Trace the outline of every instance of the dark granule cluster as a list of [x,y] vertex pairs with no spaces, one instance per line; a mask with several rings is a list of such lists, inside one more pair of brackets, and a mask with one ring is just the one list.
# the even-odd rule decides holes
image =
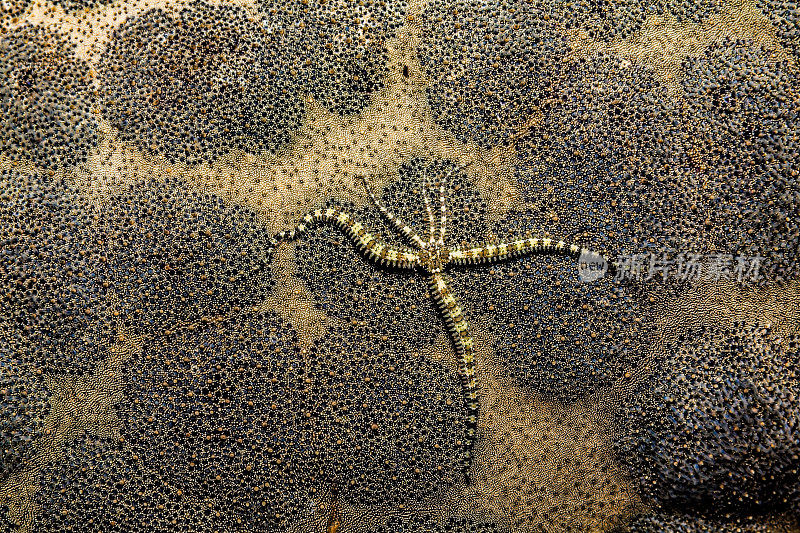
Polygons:
[[798,339],[774,334],[769,327],[741,325],[730,329],[693,329],[678,337],[675,343],[664,347],[662,356],[653,362],[651,378],[643,381],[616,418],[615,451],[647,499],[663,507],[699,513],[740,512],[744,509],[783,511],[797,505],[796,492],[800,475],[800,446],[796,437],[800,392],[798,376]]
[[241,7],[214,6],[199,2],[173,16],[159,9],[151,10],[129,20],[115,31],[100,64],[102,93],[110,122],[120,130],[123,139],[135,142],[149,152],[165,155],[168,160],[192,163],[214,160],[232,150],[245,150],[251,152],[276,151],[288,142],[304,118],[304,104],[300,97],[298,84],[280,55],[287,43],[259,27]]
[[[129,5],[98,0],[0,1],[0,531],[209,531],[498,533],[508,531],[752,532],[793,530],[800,518],[798,340],[792,329],[800,246],[798,6],[789,0],[758,0],[735,33],[753,40],[720,38],[715,15],[732,13],[721,0],[500,0],[496,1],[306,0]],[[425,283],[430,261],[414,271],[379,267],[358,251],[367,230],[393,246],[406,245],[359,188],[362,173],[382,203],[427,241],[426,189],[444,181],[448,247],[494,245],[530,236],[580,244],[615,260],[633,253],[659,259],[684,253],[761,259],[760,277],[749,285],[646,276],[585,282],[574,259],[536,255],[488,264],[498,248],[473,263],[448,266],[449,300]],[[296,223],[308,207],[342,209],[338,223],[329,216],[292,244],[272,242],[284,224]],[[647,57],[659,43],[674,44],[673,31],[697,36],[697,49],[659,70]],[[764,321],[723,322],[755,305]],[[464,401],[465,368],[474,373],[475,404]],[[464,480],[461,457],[467,441],[473,476]]]
[[73,55],[74,45],[57,32],[38,26],[24,25],[0,34],[0,109],[4,110],[0,132],[0,152],[14,160],[26,158],[45,168],[55,168],[77,164],[86,160],[87,152],[97,144],[97,104],[88,64]]

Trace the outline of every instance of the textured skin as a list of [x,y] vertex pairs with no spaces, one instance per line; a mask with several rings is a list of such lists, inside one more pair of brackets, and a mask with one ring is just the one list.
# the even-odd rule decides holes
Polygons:
[[[258,0],[254,2],[11,0],[0,2],[0,214],[0,532],[276,531],[282,533],[380,531],[565,533],[610,531],[798,531],[797,336],[800,100],[798,96],[798,8],[796,0],[489,0]],[[608,256],[746,255],[764,258],[759,279],[604,278],[588,284],[574,266],[584,247]],[[298,244],[276,248],[272,236],[281,231]]]

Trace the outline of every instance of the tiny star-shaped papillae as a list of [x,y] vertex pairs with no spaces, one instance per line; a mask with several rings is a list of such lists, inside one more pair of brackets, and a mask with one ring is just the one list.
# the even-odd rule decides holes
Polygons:
[[[379,267],[389,270],[404,270],[421,272],[427,277],[430,293],[441,313],[453,343],[458,362],[458,371],[467,412],[466,425],[466,437],[460,462],[467,480],[472,463],[472,450],[476,441],[480,408],[477,382],[475,376],[474,343],[469,324],[461,307],[453,294],[445,271],[450,265],[469,266],[486,265],[531,255],[557,255],[578,258],[593,258],[606,264],[610,271],[613,266],[597,253],[576,245],[553,239],[527,236],[500,243],[449,247],[445,245],[447,226],[447,182],[450,175],[446,174],[433,184],[425,173],[422,194],[428,220],[428,234],[426,240],[378,200],[363,177],[363,182],[372,202],[396,233],[404,238],[412,247],[389,245],[349,214],[333,207],[315,210],[305,215],[296,227],[276,235],[271,244],[273,248],[284,242],[294,241],[316,226],[325,225],[337,227],[347,236],[366,259]],[[438,195],[438,211],[431,205],[430,192]]]

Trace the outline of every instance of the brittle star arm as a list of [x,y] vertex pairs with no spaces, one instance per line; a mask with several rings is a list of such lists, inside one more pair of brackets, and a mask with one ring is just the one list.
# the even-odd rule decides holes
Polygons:
[[370,197],[372,202],[391,225],[397,231],[412,243],[422,248],[425,247],[425,243],[421,237],[408,225],[399,217],[387,208],[381,204],[370,188],[365,178],[362,175],[362,181],[367,192]]
[[435,217],[433,211],[429,194],[429,190],[431,187],[427,172],[427,168],[423,172],[423,178],[422,195],[428,219],[429,240],[423,247],[434,244],[436,229]]
[[437,246],[444,247],[444,240],[446,233],[447,223],[446,200],[445,192],[446,188],[446,176],[443,176],[440,181],[438,189],[439,199],[439,207],[440,215],[439,232]]
[[607,260],[599,253],[579,246],[548,238],[537,238],[523,238],[497,244],[492,244],[480,246],[469,246],[450,249],[447,260],[458,265],[475,265],[495,263],[515,258],[519,258],[531,255],[557,255],[578,258],[583,256],[594,257],[604,260],[608,265],[609,270],[613,269],[613,264]]
[[428,278],[431,295],[440,310],[452,340],[458,361],[458,371],[467,410],[466,437],[461,464],[468,479],[468,470],[471,464],[472,451],[476,438],[480,405],[478,400],[477,383],[475,378],[474,343],[469,324],[460,305],[452,294],[446,279],[442,273],[431,273]]
[[318,209],[304,216],[301,223],[294,228],[280,233],[271,242],[273,248],[281,242],[295,240],[317,225],[330,225],[340,228],[369,260],[379,264],[399,269],[413,269],[419,260],[418,255],[409,249],[392,247],[373,234],[367,231],[364,225],[345,212],[332,208]]

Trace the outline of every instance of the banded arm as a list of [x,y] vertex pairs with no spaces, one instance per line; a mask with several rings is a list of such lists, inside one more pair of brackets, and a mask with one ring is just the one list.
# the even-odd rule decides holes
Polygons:
[[[443,177],[436,188],[427,177],[427,169],[424,173],[422,192],[423,200],[428,218],[429,234],[429,240],[427,245],[436,245],[443,247],[446,233],[447,217],[446,198],[445,194],[446,190],[446,182]],[[438,191],[439,207],[439,223],[437,224],[429,193],[429,192]]]
[[548,238],[524,238],[502,243],[451,249],[448,255],[448,261],[460,265],[472,265],[489,264],[530,255],[557,255],[578,258],[582,256],[592,256],[602,259],[607,263],[610,272],[614,265],[600,254],[589,249]]
[[468,471],[472,461],[472,450],[476,441],[480,406],[475,376],[474,343],[469,324],[460,305],[453,295],[443,274],[435,273],[427,277],[432,297],[436,303],[443,317],[454,346],[458,362],[458,372],[462,388],[462,393],[467,411],[466,426],[466,438],[461,462],[465,476],[469,479]]
[[370,188],[365,178],[362,175],[362,181],[367,192],[372,202],[395,230],[396,230],[407,239],[421,248],[425,248],[425,241],[408,225],[399,217],[387,208],[381,204]]
[[334,208],[326,209],[318,209],[304,216],[301,223],[294,228],[280,233],[271,241],[273,248],[283,241],[293,241],[305,234],[315,226],[324,225],[330,225],[340,228],[354,243],[358,249],[370,260],[379,264],[400,269],[413,269],[419,260],[418,255],[409,249],[399,249],[386,244],[380,239],[366,230],[363,224],[353,219],[349,214]]
[[433,211],[430,198],[427,191],[430,189],[430,182],[427,173],[427,168],[423,172],[422,196],[426,211],[428,220],[428,234],[429,238],[428,242],[424,243],[423,248],[427,247],[429,244],[433,245],[435,241],[436,227],[435,217]]
[[439,207],[439,228],[437,243],[438,246],[443,247],[447,228],[447,217],[446,198],[445,194],[446,190],[446,176],[440,180],[438,187]]

